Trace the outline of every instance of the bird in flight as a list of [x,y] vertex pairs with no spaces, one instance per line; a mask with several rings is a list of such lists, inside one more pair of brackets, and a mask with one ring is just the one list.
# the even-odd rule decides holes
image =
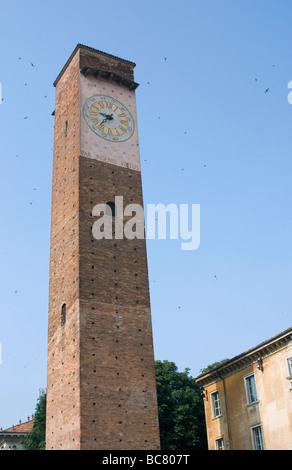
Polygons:
[[269,89],[268,87],[265,91],[266,94],[269,90]]

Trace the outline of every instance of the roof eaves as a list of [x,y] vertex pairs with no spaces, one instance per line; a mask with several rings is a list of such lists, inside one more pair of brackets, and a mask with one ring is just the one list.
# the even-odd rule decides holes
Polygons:
[[218,374],[220,370],[222,370],[233,363],[235,363],[245,357],[250,355],[274,342],[278,340],[282,337],[284,337],[292,333],[292,327],[289,328],[271,338],[260,343],[256,346],[230,359],[225,361],[221,364],[209,370],[198,375],[195,379],[196,381],[214,375]]
[[68,59],[57,77],[53,84],[54,88],[63,74],[73,57],[79,49],[83,49],[87,50],[91,52],[95,52],[101,54],[105,56],[119,60],[129,64],[134,68],[137,64],[133,62],[116,56],[90,47],[82,44],[78,43]]

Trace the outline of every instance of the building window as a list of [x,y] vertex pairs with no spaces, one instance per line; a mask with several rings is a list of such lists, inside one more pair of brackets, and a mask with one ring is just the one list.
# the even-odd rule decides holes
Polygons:
[[287,358],[288,373],[288,377],[291,378],[292,378],[292,357],[288,357],[290,358]]
[[213,419],[218,417],[221,416],[221,408],[219,392],[218,390],[212,393],[211,394],[212,412]]
[[288,375],[287,380],[288,378],[290,394],[292,395],[292,357],[288,357],[290,358],[287,358],[287,363]]
[[116,208],[115,207],[115,203],[113,202],[107,202],[106,205],[105,211],[105,215],[108,216],[115,217]]
[[216,451],[217,450],[225,450],[224,439],[225,438],[218,438],[220,439],[216,439],[215,444]]
[[66,304],[64,303],[61,308],[61,326],[64,326],[66,321]]
[[247,404],[251,404],[257,402],[257,394],[256,387],[255,378],[254,374],[248,375],[250,376],[245,377],[245,384],[247,400]]
[[263,439],[262,429],[261,425],[259,425],[252,428],[251,429],[252,435],[252,439],[253,449],[256,450],[264,450],[264,446]]

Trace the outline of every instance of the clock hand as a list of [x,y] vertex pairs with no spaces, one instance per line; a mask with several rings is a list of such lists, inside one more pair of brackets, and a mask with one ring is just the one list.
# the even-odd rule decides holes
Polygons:
[[105,117],[104,118],[101,122],[100,125],[104,124],[103,123],[107,121],[107,115],[104,113],[103,112],[99,112],[99,114],[100,114]]
[[113,119],[113,114],[107,114],[100,112],[98,113],[105,117],[101,123],[102,124],[108,120],[113,120],[114,118]]

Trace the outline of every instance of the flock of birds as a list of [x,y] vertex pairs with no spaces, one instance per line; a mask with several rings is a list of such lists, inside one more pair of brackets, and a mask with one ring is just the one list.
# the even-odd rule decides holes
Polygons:
[[[269,88],[265,88],[264,92],[265,94],[269,92],[270,88],[268,87]],[[258,78],[255,78],[255,82],[258,82]],[[167,59],[167,57],[164,57],[164,61],[168,60]],[[150,81],[147,81],[147,84],[150,85]],[[185,136],[187,133],[187,131],[184,131]],[[272,66],[274,69],[275,65],[275,64],[273,64]],[[159,121],[161,118],[159,115],[158,117]],[[181,171],[184,171],[184,168],[181,168]],[[205,164],[202,166],[207,167],[207,165]],[[147,162],[147,159],[144,159],[145,162]]]
[[[264,92],[265,94],[269,92],[270,88],[269,87],[264,90]],[[33,62],[29,62],[32,68],[35,68],[35,66]],[[218,279],[217,275],[214,275],[214,279],[217,280],[219,280]],[[255,82],[258,82],[258,78],[254,78]],[[28,119],[28,116],[24,116],[24,120]],[[33,199],[30,203],[29,201],[29,205],[32,205],[33,203]],[[18,60],[22,60],[22,57],[18,57]],[[168,57],[164,57],[164,61],[166,61]],[[23,85],[27,86],[28,84],[27,82]],[[15,294],[19,293],[17,292],[19,291],[15,290]],[[207,167],[206,163],[202,166]],[[161,118],[159,115],[158,117],[159,121]],[[184,168],[181,168],[181,171],[184,171]],[[147,84],[150,85],[150,83],[148,80]],[[3,103],[4,99],[4,98],[1,98]],[[38,190],[36,189],[38,188],[34,188],[34,191]],[[178,309],[182,308],[180,307],[182,306],[178,306]],[[47,98],[47,95],[45,95],[44,98]],[[184,134],[187,134],[187,131],[185,131]],[[17,159],[19,156],[20,155],[16,155]],[[275,66],[276,65],[271,66],[274,68]],[[147,159],[144,159],[144,161],[147,161]],[[153,281],[154,284],[157,281]]]
[[[264,89],[264,94],[268,93],[270,89],[269,87]],[[213,277],[217,282],[218,278],[218,277],[215,273]],[[254,78],[255,82],[258,82],[258,78]],[[165,57],[164,60],[165,62],[167,59],[167,57]],[[159,115],[158,117],[159,121],[161,118]],[[181,171],[184,171],[184,168],[181,168]],[[182,307],[180,306],[176,307],[179,309]],[[150,85],[150,83],[148,80],[147,84]],[[205,164],[202,166],[207,167],[207,165]],[[273,69],[275,66],[276,65],[272,65]],[[153,280],[153,283],[155,283],[157,282]],[[187,134],[186,130],[184,133],[185,134]],[[143,161],[148,161],[146,160],[145,160]],[[282,313],[284,313],[283,311]]]
[[[35,68],[35,64],[33,62],[29,61],[30,66],[33,68]],[[25,116],[24,115],[23,120],[27,120],[29,117],[30,116]],[[34,200],[33,200],[28,203],[30,206],[33,205]],[[26,82],[25,81],[24,86],[28,86],[28,82]],[[22,60],[22,57],[18,57],[18,61]],[[16,154],[16,158],[19,158],[19,154]],[[35,191],[38,189],[36,188],[32,189]],[[45,95],[44,98],[47,98],[47,95]],[[4,100],[4,98],[2,98],[2,103]],[[14,292],[17,293],[17,291]]]

